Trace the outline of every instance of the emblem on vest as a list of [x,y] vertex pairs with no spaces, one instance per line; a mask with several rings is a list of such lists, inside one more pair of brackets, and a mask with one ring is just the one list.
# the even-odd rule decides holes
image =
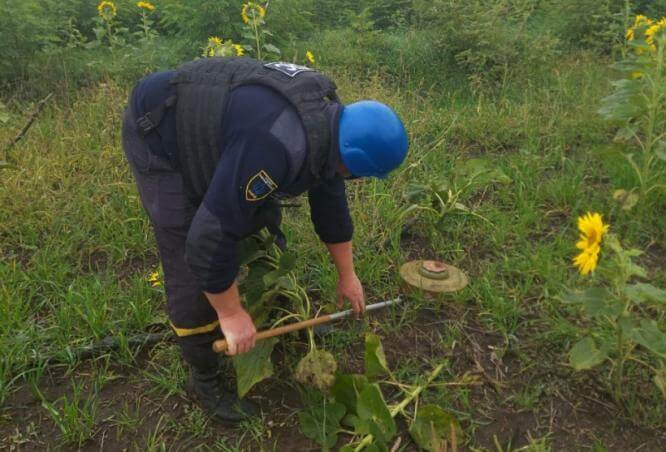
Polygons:
[[261,200],[261,199],[265,198],[277,189],[277,185],[267,173],[263,170],[258,172],[258,173],[251,177],[246,186],[245,193],[245,199],[252,202]]
[[290,77],[294,77],[302,72],[310,71],[314,71],[314,69],[304,66],[283,62],[273,62],[271,63],[264,64],[264,67],[275,70],[281,72]]

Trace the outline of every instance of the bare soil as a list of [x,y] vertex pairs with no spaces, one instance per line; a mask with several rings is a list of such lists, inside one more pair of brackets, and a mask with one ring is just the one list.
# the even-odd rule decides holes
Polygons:
[[[451,402],[457,411],[467,413],[470,421],[462,418],[463,429],[471,435],[475,447],[496,450],[496,444],[508,451],[525,445],[531,440],[546,437],[553,450],[590,450],[597,442],[612,451],[662,451],[666,440],[666,429],[648,429],[633,425],[621,415],[607,395],[596,391],[593,382],[573,376],[560,362],[562,350],[536,350],[528,338],[516,338],[516,345],[508,350],[502,336],[487,332],[473,321],[474,313],[463,305],[434,299],[418,312],[416,320],[400,330],[381,334],[389,365],[393,370],[408,362],[416,375],[430,371],[432,360],[446,358],[452,363],[450,373],[441,382],[453,382],[465,375],[469,401],[466,405],[457,400]],[[239,444],[244,450],[255,450],[257,443],[250,432],[238,426],[213,425],[203,437],[175,429],[193,408],[184,393],[165,397],[154,391],[154,383],[136,376],[142,366],[149,367],[149,352],[143,351],[135,367],[117,367],[110,369],[117,378],[106,383],[100,394],[94,437],[83,445],[82,450],[136,450],[158,431],[160,441],[165,441],[172,450],[191,450],[213,448],[217,439],[224,437],[229,445]],[[276,355],[278,377],[260,383],[249,396],[263,408],[265,428],[259,441],[267,449],[298,451],[320,450],[319,446],[306,438],[299,431],[297,414],[302,408],[298,394],[285,380],[290,372],[279,368],[282,358]],[[25,385],[5,405],[0,416],[0,449],[34,451],[52,448],[73,449],[62,445],[61,434],[36,395]],[[84,381],[91,376],[92,362],[85,362],[68,375],[55,366],[39,385],[47,400],[55,400],[71,391],[71,380]],[[346,372],[362,372],[363,344],[357,341],[340,359],[340,369]],[[140,421],[136,430],[121,427],[113,420],[128,402],[137,406]],[[544,388],[528,407],[522,406],[511,396],[540,385]],[[447,328],[460,328],[462,339],[445,351],[440,338]],[[406,425],[401,423],[400,443],[408,450],[418,450],[410,440]],[[377,328],[382,321],[382,314],[371,320]],[[436,397],[438,390],[432,388],[425,397]],[[529,366],[532,360],[541,360],[540,366]],[[555,363],[550,367],[543,367],[544,362]]]

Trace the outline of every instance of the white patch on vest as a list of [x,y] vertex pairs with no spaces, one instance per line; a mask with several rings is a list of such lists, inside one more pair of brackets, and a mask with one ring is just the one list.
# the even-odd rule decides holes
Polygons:
[[264,67],[271,69],[276,70],[285,74],[291,77],[295,77],[297,75],[302,72],[310,71],[314,71],[314,69],[304,66],[283,62],[273,62],[271,63],[264,64]]

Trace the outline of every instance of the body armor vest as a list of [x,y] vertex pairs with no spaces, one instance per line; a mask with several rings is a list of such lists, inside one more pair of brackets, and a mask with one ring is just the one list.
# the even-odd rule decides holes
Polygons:
[[331,126],[325,107],[331,101],[338,101],[335,84],[327,77],[311,68],[285,63],[265,63],[248,58],[219,57],[193,61],[180,66],[171,82],[177,87],[176,117],[179,163],[185,184],[193,199],[202,199],[210,183],[220,156],[221,145],[219,141],[230,90],[241,85],[257,84],[270,87],[285,97],[296,110],[304,126],[307,149],[299,172],[308,171],[311,178],[319,179],[330,152],[331,140]]

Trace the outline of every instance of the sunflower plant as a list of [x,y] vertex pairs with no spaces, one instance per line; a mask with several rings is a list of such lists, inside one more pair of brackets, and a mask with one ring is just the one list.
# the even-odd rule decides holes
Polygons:
[[609,233],[610,226],[604,222],[599,213],[588,213],[578,219],[579,239],[576,245],[580,253],[573,258],[573,263],[585,278],[584,287],[576,290],[569,290],[560,297],[563,302],[581,308],[585,322],[579,328],[581,339],[569,350],[569,363],[577,372],[606,365],[606,382],[616,402],[621,404],[624,395],[625,371],[629,364],[646,368],[653,373],[653,381],[666,398],[666,333],[662,332],[666,303],[666,291],[642,281],[648,278],[647,271],[634,260],[643,253],[636,249],[625,249],[614,234]]
[[89,43],[87,47],[100,47],[105,41],[112,48],[126,44],[125,43],[124,35],[128,33],[128,29],[120,26],[116,23],[117,9],[115,2],[103,0],[97,6],[97,15],[93,20],[95,24],[93,31],[95,35],[95,40]]
[[268,3],[264,6],[258,3],[252,2],[247,2],[242,5],[241,12],[241,18],[243,22],[243,27],[242,36],[245,41],[242,47],[258,59],[279,59],[281,55],[281,50],[276,46],[269,42],[274,36],[267,28],[265,19],[268,5]]
[[140,41],[149,41],[158,36],[158,34],[153,27],[155,22],[152,18],[152,14],[156,9],[155,5],[149,2],[140,1],[135,4],[139,10],[141,18],[141,23],[136,34]]
[[210,36],[208,40],[207,44],[204,48],[201,56],[210,58],[217,57],[243,56],[245,52],[244,48],[239,44],[235,43],[230,39],[225,41],[217,36]]
[[[288,321],[303,321],[313,316],[313,306],[305,288],[299,284],[295,269],[297,255],[281,249],[274,236],[265,231],[241,242],[241,266],[247,270],[240,280],[239,284],[245,306],[258,328],[274,328]],[[270,356],[277,339],[259,341],[256,347],[248,353],[233,357],[237,376],[238,392],[241,397],[247,393],[253,385],[270,376],[273,372]],[[312,329],[307,329],[309,352],[298,365],[295,374],[296,380],[313,384],[320,388],[325,388],[331,384],[337,365],[331,354],[317,348]]]
[[638,186],[617,190],[613,197],[622,204],[623,209],[630,210],[642,198],[654,191],[664,190],[666,186],[663,182],[666,173],[664,165],[666,161],[666,74],[665,70],[666,40],[666,16],[658,20],[653,20],[639,14],[625,34],[627,46],[622,59],[613,66],[623,74],[622,78],[613,82],[613,92],[603,100],[599,112],[606,119],[620,125],[614,140],[623,147],[624,154],[638,180]]
[[[398,434],[396,418],[399,414],[409,422],[411,438],[422,448],[429,451],[446,450],[447,444],[452,444],[455,450],[456,439],[462,436],[460,425],[454,416],[435,405],[419,405],[419,396],[437,379],[443,368],[443,364],[436,366],[425,379],[410,385],[396,380],[391,372],[379,337],[369,332],[365,337],[364,372],[360,374],[337,373],[326,382],[327,389],[320,391],[305,391],[306,407],[299,414],[300,427],[303,434],[320,444],[325,451],[337,445],[340,432],[351,436],[350,442],[338,450],[346,452],[368,450],[387,450]],[[382,387],[400,388],[402,392],[398,394],[398,400],[393,403],[385,399]],[[327,363],[326,359],[316,360],[316,366]],[[315,380],[312,384],[322,389]]]
[[494,184],[510,184],[513,180],[489,160],[476,158],[459,162],[452,171],[450,177],[439,177],[431,180],[424,184],[409,184],[402,196],[409,205],[401,212],[403,217],[425,213],[433,218],[440,224],[450,214],[463,214],[470,215],[485,219],[463,203],[468,198],[478,191]]

